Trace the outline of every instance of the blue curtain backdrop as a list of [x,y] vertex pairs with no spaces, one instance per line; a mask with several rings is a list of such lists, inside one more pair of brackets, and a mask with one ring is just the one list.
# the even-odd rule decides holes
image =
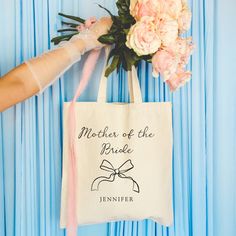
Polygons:
[[[107,235],[116,236],[168,236],[236,236],[236,98],[235,94],[236,82],[235,70],[236,58],[236,13],[236,0],[189,0],[193,13],[193,20],[191,33],[197,46],[196,51],[190,64],[193,74],[191,83],[172,95],[160,80],[151,79],[151,68],[144,64],[139,67],[139,75],[144,101],[173,101],[173,107],[174,147],[173,154],[173,184],[174,226],[166,228],[147,220],[140,222],[122,222],[83,227],[79,228],[79,236],[103,236]],[[83,60],[75,66],[59,81],[39,97],[34,97],[0,114],[0,236],[64,236],[66,231],[59,229],[61,175],[62,165],[62,102],[70,100],[79,81]],[[100,3],[115,12],[115,0],[0,0],[0,75],[4,75],[8,71],[25,60],[38,55],[51,47],[50,40],[56,33],[59,23],[57,12],[61,11],[86,17],[93,15],[99,17],[105,14],[94,2]],[[110,81],[109,90],[109,101],[128,101],[126,81],[122,74],[117,78],[115,73]],[[90,84],[80,100],[87,101],[95,101],[102,66],[98,65]]]

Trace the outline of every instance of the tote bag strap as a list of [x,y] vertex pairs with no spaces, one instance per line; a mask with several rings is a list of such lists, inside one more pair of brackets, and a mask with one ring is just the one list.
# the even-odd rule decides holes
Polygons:
[[[133,65],[131,71],[128,71],[128,85],[130,97],[130,102],[133,103],[142,103],[142,99],[141,90],[139,84],[138,78],[137,76],[137,72],[134,66]],[[107,77],[105,77],[106,65],[106,59],[99,87],[98,95],[97,100],[98,103],[106,103],[107,97],[106,99],[107,91]],[[106,48],[105,51],[107,60],[109,53],[109,48]]]
[[132,103],[142,103],[142,98],[141,89],[140,87],[136,69],[135,66],[132,66],[131,71],[128,71],[128,84],[129,88],[130,100]]

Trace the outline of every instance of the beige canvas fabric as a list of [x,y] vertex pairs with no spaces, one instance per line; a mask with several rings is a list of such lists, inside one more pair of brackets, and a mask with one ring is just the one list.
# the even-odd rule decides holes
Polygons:
[[[122,220],[134,220],[151,219],[163,225],[171,225],[173,220],[172,207],[172,126],[171,103],[167,102],[157,103],[143,103],[138,80],[135,68],[132,68],[132,72],[129,73],[129,88],[132,102],[128,104],[106,103],[106,87],[107,79],[103,76],[101,80],[97,102],[76,102],[76,136],[74,137],[76,141],[77,163],[77,184],[76,188],[77,202],[77,221],[79,225],[101,223]],[[67,194],[68,188],[67,183],[68,145],[67,122],[69,103],[64,103],[64,141],[62,193],[61,204],[61,228],[66,227],[67,217]]]

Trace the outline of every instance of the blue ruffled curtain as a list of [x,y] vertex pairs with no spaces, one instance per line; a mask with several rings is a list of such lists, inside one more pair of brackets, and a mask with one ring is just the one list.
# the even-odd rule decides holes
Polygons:
[[[236,236],[236,98],[235,94],[236,82],[235,70],[236,56],[236,14],[236,0],[189,0],[193,13],[193,20],[191,33],[197,45],[195,53],[190,64],[193,73],[192,80],[189,84],[174,94],[170,94],[168,90],[160,80],[154,80],[151,76],[151,68],[143,63],[139,69],[139,75],[144,101],[173,101],[173,106],[174,147],[173,154],[173,184],[174,226],[166,228],[147,220],[136,222],[122,222],[83,227],[79,228],[79,236],[119,236],[155,236]],[[62,103],[71,99],[79,81],[83,60],[70,70],[61,80],[57,82],[42,95],[38,97],[34,97],[0,114],[0,236],[64,236],[66,231],[59,229],[61,175],[62,171]],[[59,23],[57,12],[61,11],[71,14],[78,14],[83,17],[94,15],[99,17],[105,14],[92,0],[0,0],[0,75],[4,74],[15,66],[32,57],[40,54],[51,47],[50,40],[56,33]],[[125,75],[121,73],[118,78],[115,73],[110,80],[109,89],[109,101],[128,101],[128,95]],[[80,100],[92,101],[96,99],[97,90],[101,68],[101,60],[88,87]],[[98,2],[115,12],[115,0],[98,0]]]

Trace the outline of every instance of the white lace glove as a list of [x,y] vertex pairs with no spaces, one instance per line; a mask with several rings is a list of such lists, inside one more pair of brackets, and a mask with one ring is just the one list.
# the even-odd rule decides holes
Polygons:
[[29,60],[25,62],[31,72],[33,78],[37,84],[39,89],[39,93],[42,93],[45,89],[51,85],[75,63],[79,61],[84,53],[92,49],[100,49],[103,45],[96,40],[101,35],[107,33],[112,23],[110,18],[103,17],[89,28],[86,28],[77,35],[73,36],[70,40],[60,43],[59,47],[53,50],[47,52],[38,57]]

